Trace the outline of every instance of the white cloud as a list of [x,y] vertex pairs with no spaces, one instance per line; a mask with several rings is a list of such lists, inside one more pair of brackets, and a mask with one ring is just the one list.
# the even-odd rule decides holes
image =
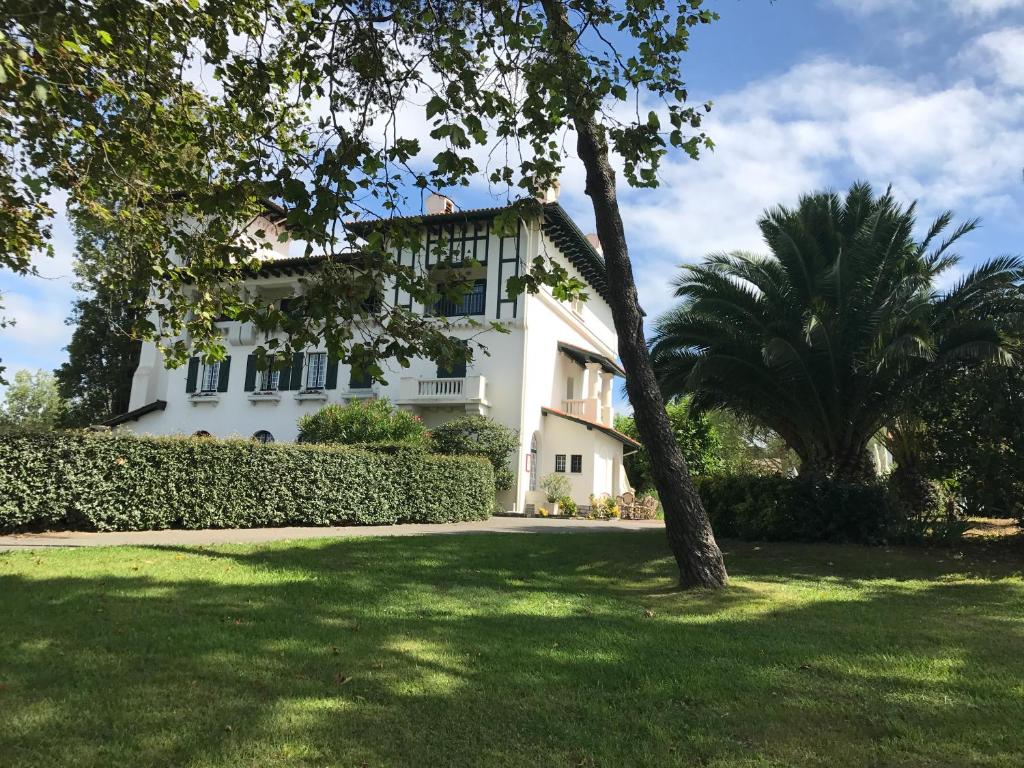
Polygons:
[[35,295],[17,292],[5,292],[3,300],[6,315],[16,320],[15,324],[3,330],[4,340],[32,348],[60,348],[68,343],[72,329],[64,323],[70,309],[70,298],[61,291],[56,291],[51,294],[40,292]]
[[[696,262],[709,252],[734,249],[764,250],[756,222],[764,209],[779,203],[794,205],[800,194],[832,185],[841,191],[852,181],[863,178],[881,187],[891,182],[900,200],[920,199],[920,220],[952,207],[965,217],[982,214],[1020,218],[1019,170],[1024,153],[1024,95],[996,87],[982,87],[967,79],[941,87],[898,78],[884,69],[819,58],[719,99],[707,128],[718,148],[697,162],[676,157],[663,168],[658,190],[622,192],[621,201],[643,305],[653,318],[674,301],[668,286],[679,264]],[[572,212],[590,212],[579,192],[582,187],[574,171],[565,187]]]
[[[826,0],[825,4],[833,6],[853,15],[868,16],[881,12],[895,12],[902,15],[922,11],[935,10],[935,6],[939,4],[940,0]],[[1024,8],[1024,0],[941,0],[950,11],[961,17],[992,17],[1006,11]]]
[[965,51],[961,58],[964,64],[971,67],[979,75],[993,77],[1010,88],[1024,88],[1024,26],[998,28],[981,36]]

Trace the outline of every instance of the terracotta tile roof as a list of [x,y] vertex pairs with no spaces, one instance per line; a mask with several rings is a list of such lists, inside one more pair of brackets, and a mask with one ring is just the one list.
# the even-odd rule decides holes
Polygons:
[[548,407],[541,407],[542,414],[551,414],[580,424],[592,429],[596,429],[609,436],[620,441],[625,445],[638,450],[642,447],[641,443],[618,431],[611,427],[604,425]]

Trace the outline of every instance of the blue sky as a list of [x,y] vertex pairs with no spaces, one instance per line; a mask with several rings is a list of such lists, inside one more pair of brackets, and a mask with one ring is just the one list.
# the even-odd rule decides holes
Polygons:
[[[891,182],[901,199],[918,199],[923,219],[951,207],[962,218],[981,216],[984,225],[961,249],[965,267],[994,255],[1024,253],[1024,0],[750,0],[721,0],[708,4],[722,14],[721,22],[695,32],[687,73],[692,98],[716,102],[707,129],[718,148],[696,163],[678,155],[665,164],[657,191],[623,191],[621,201],[642,302],[652,317],[672,303],[670,282],[678,266],[716,250],[761,249],[755,219],[766,206],[794,202],[800,193],[826,187],[843,190],[854,180],[865,179],[882,189]],[[71,330],[64,322],[72,300],[72,239],[63,219],[55,222],[56,259],[39,263],[40,278],[24,278],[0,272],[5,314],[18,324],[0,331],[0,355],[10,375],[19,368],[54,368],[63,361]],[[562,183],[562,202],[587,232],[593,229],[579,164],[570,158]],[[473,206],[485,201],[472,192],[457,202]]]

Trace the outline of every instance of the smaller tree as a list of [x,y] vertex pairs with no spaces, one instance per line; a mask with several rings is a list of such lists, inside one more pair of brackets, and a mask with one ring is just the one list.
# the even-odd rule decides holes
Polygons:
[[[674,436],[692,475],[700,476],[722,472],[721,443],[716,430],[707,414],[698,414],[691,412],[689,398],[682,398],[665,405]],[[644,447],[636,452],[625,457],[624,464],[631,484],[639,491],[652,491],[655,486],[651,470],[651,461],[648,449]],[[615,428],[622,433],[639,441],[639,433],[633,416],[621,415],[615,419]]]
[[732,475],[777,475],[788,476],[796,474],[799,467],[799,459],[778,434],[747,416],[723,409],[717,409],[707,413],[713,429],[717,435],[720,447],[721,473]]
[[512,487],[514,476],[509,466],[509,459],[519,445],[517,432],[487,417],[478,415],[461,417],[438,427],[433,430],[431,436],[432,450],[436,453],[451,455],[476,455],[486,457],[494,467],[496,490],[507,490]]
[[48,372],[39,369],[34,374],[26,370],[19,370],[14,374],[13,381],[7,388],[5,400],[0,409],[0,427],[8,429],[51,430],[60,422],[66,409],[66,404],[60,395],[54,376]]
[[331,404],[299,419],[299,430],[298,441],[305,443],[331,443],[350,444],[373,443],[395,443],[416,446],[426,446],[427,432],[420,418],[406,411],[394,409],[386,398],[361,401],[354,401],[345,405]]
[[[961,496],[968,515],[1024,518],[1024,365],[1018,363],[1013,365],[962,366],[951,375],[931,380],[915,403],[915,411],[922,424],[917,454],[912,458],[929,478],[950,483]],[[896,455],[898,467],[902,457]]]
[[129,335],[143,310],[137,305],[117,300],[101,287],[94,295],[80,298],[76,301],[68,324],[76,326],[67,349],[69,359],[54,371],[61,396],[67,400],[68,408],[64,419],[67,426],[84,426],[99,422],[128,410],[133,375],[138,364],[141,342]]

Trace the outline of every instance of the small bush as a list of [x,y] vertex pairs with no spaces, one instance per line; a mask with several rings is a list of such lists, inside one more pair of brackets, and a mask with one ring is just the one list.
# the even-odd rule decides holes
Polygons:
[[0,436],[0,531],[64,527],[88,530],[144,530],[168,528],[206,528],[446,522],[488,518],[494,505],[494,479],[490,464],[480,458],[435,456],[423,451],[407,450],[397,455],[342,446],[263,444],[249,440],[218,440],[210,438],[140,438],[126,435],[57,432]]
[[563,496],[558,499],[558,504],[562,515],[569,516],[576,516],[578,512],[578,507],[572,498],[568,496]]
[[508,490],[513,486],[514,475],[509,466],[509,459],[519,446],[518,436],[517,432],[487,417],[477,415],[459,418],[435,428],[431,435],[431,448],[436,453],[447,455],[479,455],[489,460],[494,467],[496,490]]
[[554,503],[562,497],[569,495],[571,488],[570,482],[564,474],[558,473],[551,473],[539,479],[538,484],[540,490],[544,492],[549,503]]
[[427,432],[420,418],[406,411],[394,409],[387,399],[354,400],[346,405],[331,404],[301,418],[298,423],[299,428],[298,443],[330,443],[350,445],[376,443],[426,445]]
[[772,476],[732,475],[695,478],[695,483],[703,501],[716,535],[751,540],[816,542],[821,541],[867,543],[878,543],[886,540],[891,533],[894,517],[891,499],[883,484],[850,485],[818,480]]
[[960,501],[954,481],[939,482],[926,478],[919,474],[902,471],[900,466],[887,477],[886,484],[893,507],[894,517],[891,537],[894,542],[912,542],[926,539],[939,542],[951,542],[961,538],[971,525]]

